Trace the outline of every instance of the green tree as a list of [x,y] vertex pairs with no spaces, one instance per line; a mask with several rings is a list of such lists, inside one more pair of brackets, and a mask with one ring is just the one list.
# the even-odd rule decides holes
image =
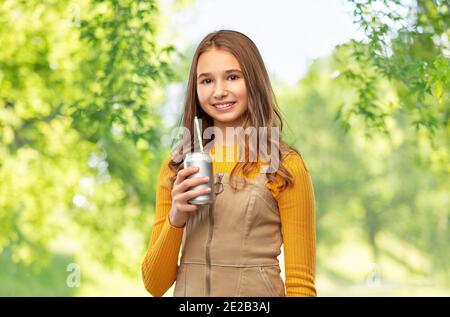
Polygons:
[[[450,133],[449,119],[450,115],[449,93],[450,81],[449,40],[450,30],[449,26],[450,16],[448,1],[432,0],[419,0],[408,2],[397,0],[349,0],[353,7],[353,14],[356,22],[364,32],[366,36],[364,40],[358,41],[354,40],[341,46],[346,53],[340,56],[340,64],[336,70],[342,78],[347,81],[354,91],[354,98],[341,105],[337,113],[344,126],[348,129],[353,119],[359,119],[365,122],[368,136],[374,130],[389,132],[385,122],[387,118],[406,118],[418,133],[417,146],[423,148],[423,160],[436,172],[444,171],[448,173],[450,169],[449,137]],[[388,79],[395,88],[398,102],[385,104],[381,102],[383,90],[380,86],[381,79]]]
[[[81,248],[106,264],[118,266],[134,272],[143,250],[150,226],[149,212],[154,204],[157,165],[163,155],[159,145],[161,120],[155,106],[163,101],[162,88],[173,77],[169,64],[174,47],[158,45],[158,6],[155,0],[130,1],[0,1],[0,159],[0,248],[16,262],[45,265],[51,257],[51,243],[60,236],[67,235],[82,243]],[[132,249],[129,245],[132,234],[137,235]]]
[[[294,87],[277,86],[280,104],[288,121],[287,139],[298,148],[305,158],[313,179],[317,202],[318,239],[320,249],[332,250],[337,247],[351,235],[351,240],[363,240],[371,251],[372,261],[378,264],[386,259],[395,262],[411,274],[435,278],[444,277],[441,281],[450,282],[448,267],[450,248],[450,233],[448,229],[448,186],[442,181],[446,174],[442,171],[431,173],[420,162],[421,148],[417,148],[414,129],[406,117],[384,118],[389,134],[374,129],[368,138],[365,122],[351,118],[352,132],[348,134],[336,117],[340,105],[353,101],[355,97],[354,90],[348,88],[348,82],[337,75],[337,69],[348,52],[347,47],[340,47],[329,57],[315,61],[304,78]],[[397,103],[396,87],[387,79],[379,78],[380,104]],[[392,237],[406,246],[410,250],[422,254],[423,263],[416,263],[407,255],[399,255],[395,246],[386,241],[386,237]],[[333,272],[333,267],[327,266],[330,252],[326,257],[320,257],[318,262],[321,272]]]

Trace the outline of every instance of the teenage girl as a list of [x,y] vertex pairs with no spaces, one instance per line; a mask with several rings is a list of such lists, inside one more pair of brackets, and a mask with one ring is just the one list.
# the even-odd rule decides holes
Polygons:
[[[156,215],[147,252],[142,264],[142,276],[146,289],[154,296],[163,296],[175,281],[174,296],[316,296],[315,279],[316,244],[314,189],[310,174],[300,153],[282,141],[281,135],[275,140],[271,137],[263,139],[256,132],[256,147],[248,135],[243,138],[226,133],[234,128],[254,128],[257,132],[262,128],[282,129],[283,123],[263,60],[255,44],[245,35],[236,31],[222,30],[207,35],[199,44],[192,60],[181,126],[191,133],[189,142],[194,143],[194,115],[201,119],[201,132],[210,127],[221,132],[214,136],[208,151],[213,160],[214,188],[192,190],[196,185],[207,183],[207,179],[198,177],[187,178],[198,171],[194,167],[183,169],[183,148],[179,146],[166,158],[161,167],[156,196]],[[277,149],[271,156],[276,168],[262,169],[269,164],[258,155],[256,160],[249,160],[252,152],[265,146],[268,150],[275,141],[278,145]],[[200,206],[189,204],[188,200],[213,190],[215,195],[214,204]],[[285,280],[280,275],[281,271],[278,260],[282,244],[284,249]]]

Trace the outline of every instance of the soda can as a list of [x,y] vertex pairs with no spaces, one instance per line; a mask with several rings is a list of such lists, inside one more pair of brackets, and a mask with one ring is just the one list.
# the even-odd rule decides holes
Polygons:
[[200,195],[192,199],[188,200],[188,203],[196,205],[204,205],[213,203],[214,199],[213,182],[214,182],[212,160],[208,153],[200,152],[196,152],[192,153],[187,153],[184,160],[184,168],[186,168],[194,166],[199,168],[199,171],[187,177],[189,178],[193,178],[209,176],[209,182],[207,183],[200,184],[189,189],[190,190],[198,190],[206,188],[212,188],[210,192],[206,194]]

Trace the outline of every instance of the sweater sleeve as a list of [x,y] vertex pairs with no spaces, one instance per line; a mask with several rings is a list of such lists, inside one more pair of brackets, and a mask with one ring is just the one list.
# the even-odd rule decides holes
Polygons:
[[266,185],[271,191],[278,203],[281,221],[284,249],[285,271],[285,279],[287,296],[316,296],[315,279],[316,249],[316,239],[315,202],[314,191],[311,177],[301,156],[294,152],[292,152],[285,157],[284,165],[292,175],[294,179],[294,185],[280,192],[281,183],[279,178],[274,182]]
[[178,259],[184,228],[178,228],[171,225],[168,215],[171,208],[172,199],[170,187],[168,183],[168,179],[173,173],[167,165],[170,159],[170,154],[161,166],[156,195],[156,205],[155,218],[150,240],[145,257],[142,264],[141,269],[142,276],[145,287],[150,294],[154,296],[162,296],[172,285],[176,279],[178,267]]

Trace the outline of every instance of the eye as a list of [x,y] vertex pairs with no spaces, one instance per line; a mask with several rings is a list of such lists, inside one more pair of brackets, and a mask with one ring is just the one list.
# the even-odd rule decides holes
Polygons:
[[[236,80],[239,79],[239,76],[237,75],[232,75],[228,76],[228,79],[232,79],[230,80],[234,81]],[[211,81],[211,79],[205,79],[201,81],[200,84],[209,84]]]

